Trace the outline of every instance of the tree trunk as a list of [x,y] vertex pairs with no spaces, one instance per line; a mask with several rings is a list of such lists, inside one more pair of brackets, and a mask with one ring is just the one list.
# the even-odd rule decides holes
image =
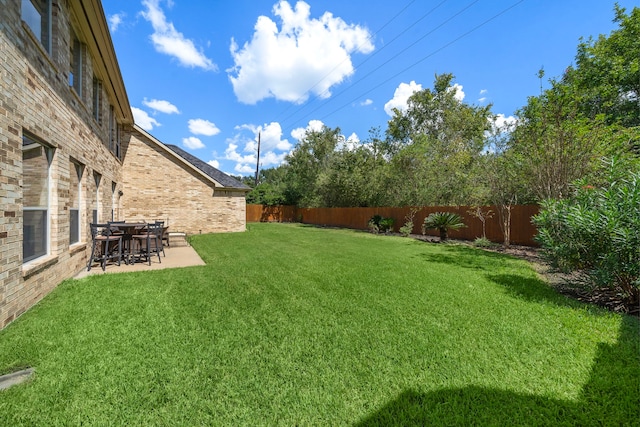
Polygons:
[[449,231],[445,228],[441,228],[439,229],[440,235],[440,241],[446,241],[448,237],[447,231]]

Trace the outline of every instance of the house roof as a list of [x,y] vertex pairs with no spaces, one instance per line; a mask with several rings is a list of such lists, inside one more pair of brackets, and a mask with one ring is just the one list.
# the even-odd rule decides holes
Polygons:
[[188,153],[176,146],[163,143],[136,124],[134,124],[133,129],[158,147],[184,165],[213,183],[213,186],[228,189],[249,192],[251,188],[194,156]]
[[190,163],[195,167],[223,186],[224,187],[229,187],[234,189],[251,190],[251,188],[243,183],[212,166],[178,147],[179,146],[168,144],[164,144],[174,152]]

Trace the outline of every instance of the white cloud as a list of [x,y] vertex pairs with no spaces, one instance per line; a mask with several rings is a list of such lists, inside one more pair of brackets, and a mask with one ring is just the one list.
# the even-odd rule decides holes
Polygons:
[[181,33],[176,30],[172,22],[168,22],[159,4],[161,0],[143,0],[142,3],[147,9],[140,14],[153,25],[154,32],[150,37],[157,51],[173,57],[177,59],[181,65],[192,68],[196,67],[206,70],[217,70],[217,66],[200,50],[195,46],[192,40],[188,39]]
[[126,15],[123,11],[120,13],[114,14],[108,17],[109,27],[111,32],[114,33],[117,31],[118,27],[122,24],[123,20]]
[[261,125],[245,124],[235,127],[237,133],[231,138],[226,139],[228,145],[223,157],[236,163],[234,170],[239,173],[245,174],[255,172],[257,160],[258,134],[260,134],[260,167],[275,167],[281,164],[293,146],[287,139],[283,139],[281,126],[278,122]]
[[422,90],[422,84],[417,84],[414,80],[409,83],[401,83],[395,90],[393,98],[384,105],[384,110],[389,116],[393,116],[393,109],[396,108],[401,111],[406,112],[408,106],[407,105],[408,98],[414,93]]
[[487,101],[488,97],[484,95],[487,95],[489,91],[486,89],[481,89],[479,92],[480,98],[479,96],[478,102],[480,103],[484,103]]
[[[323,127],[325,126],[323,122],[319,120],[311,120],[305,128],[301,127],[295,129],[291,131],[291,136],[299,141],[305,137],[307,132],[313,131],[318,132],[322,131]],[[350,136],[338,135],[341,139],[336,146],[336,150],[346,149],[351,151],[360,145],[360,139],[354,131]]]
[[195,150],[196,149],[200,149],[205,147],[205,146],[199,138],[191,136],[192,137],[183,138],[182,141],[183,145],[187,148]]
[[497,114],[496,119],[495,117],[494,127],[498,129],[507,129],[511,127],[517,123],[517,118],[513,116],[508,116],[508,117],[503,114]]
[[510,133],[518,122],[517,118],[513,116],[506,116],[503,114],[497,114],[490,122],[491,130],[485,131],[485,136],[488,142],[487,153],[495,153],[501,144],[496,144],[502,137]]
[[457,83],[456,83],[448,90],[452,90],[456,92],[455,93],[454,98],[460,102],[464,101],[465,95],[465,94],[463,90],[463,86]]
[[257,158],[256,153],[245,155],[238,153],[238,145],[232,142],[230,142],[225,152],[225,158],[228,160],[235,161],[236,163],[247,164],[247,163],[256,165]]
[[157,99],[147,100],[146,97],[143,101],[143,104],[157,111],[168,114],[180,114],[180,112],[176,106],[165,100],[155,100]]
[[255,138],[245,146],[245,151],[253,151],[257,150],[257,139],[259,133],[260,135],[261,150],[265,152],[273,150],[283,151],[287,151],[292,148],[292,144],[286,139],[282,139],[282,130],[281,125],[277,122],[271,122],[273,123],[258,126],[247,124],[235,127],[239,130],[244,129],[251,131]]
[[217,160],[211,160],[206,163],[213,167],[217,169],[221,168],[220,167],[220,162]]
[[161,124],[152,117],[145,111],[135,107],[131,107],[132,112],[134,117],[134,122],[142,128],[147,131],[151,131],[155,127],[161,126]]
[[373,100],[369,99],[367,99],[363,101],[359,104],[362,106],[367,106],[373,104]]
[[298,141],[304,138],[307,131],[314,131],[318,132],[322,130],[324,123],[319,120],[310,120],[306,128],[297,128],[291,131],[291,136]]
[[241,174],[251,174],[255,172],[255,169],[249,165],[237,163],[233,170]]
[[350,135],[350,136],[345,138],[343,137],[341,142],[337,145],[336,150],[340,150],[345,149],[349,151],[354,151],[360,144],[360,139],[356,133],[355,132]]
[[273,7],[273,14],[280,18],[281,28],[267,16],[259,16],[252,39],[240,48],[232,38],[230,49],[234,60],[234,67],[227,70],[238,100],[247,104],[254,104],[263,99],[271,97],[281,100],[297,103],[302,103],[308,99],[310,92],[322,98],[328,98],[332,87],[353,74],[354,70],[350,54],[357,53],[367,54],[374,50],[374,46],[370,40],[371,35],[367,29],[358,25],[350,24],[326,11],[319,19],[310,18],[310,6],[303,1],[298,1],[293,9],[287,1],[282,0]]
[[207,120],[203,119],[192,119],[188,121],[189,131],[194,134],[199,135],[212,136],[216,135],[220,133],[220,129],[213,123]]

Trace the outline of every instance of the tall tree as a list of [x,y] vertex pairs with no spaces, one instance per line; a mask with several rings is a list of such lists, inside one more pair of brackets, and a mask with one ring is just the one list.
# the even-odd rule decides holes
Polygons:
[[339,128],[332,129],[325,126],[319,131],[309,130],[292,151],[286,158],[287,168],[287,183],[291,201],[299,206],[310,207],[318,207],[323,206],[322,197],[320,190],[321,177],[326,174],[333,160],[337,146],[345,140]]
[[522,172],[538,201],[564,198],[570,194],[571,181],[596,174],[601,165],[599,159],[605,156],[625,156],[640,147],[640,8],[635,8],[630,15],[625,14],[625,10],[616,5],[614,21],[620,23],[620,28],[612,32],[609,37],[602,35],[596,40],[590,39],[579,43],[575,67],[570,67],[559,80],[550,80],[551,86],[536,97],[529,97],[527,105],[517,112],[518,125],[512,135],[511,148],[528,161],[523,164]]
[[560,83],[552,81],[552,87],[546,90],[538,97],[530,98],[528,104],[517,112],[518,125],[512,135],[511,148],[528,161],[522,164],[522,172],[532,192],[539,201],[551,198],[562,198],[568,195],[571,182],[593,172],[599,164],[598,159],[606,153],[606,143],[602,140],[603,124],[601,117],[593,120],[581,117],[572,88]]
[[616,4],[614,22],[619,23],[619,28],[613,31],[609,36],[601,35],[596,39],[582,40],[578,47],[575,67],[568,68],[562,80],[564,84],[575,87],[576,100],[583,115],[594,120],[599,115],[603,114],[607,124],[619,124],[625,127],[633,127],[640,126],[640,8],[635,7],[628,15],[625,9]]
[[480,157],[472,174],[478,181],[475,187],[476,191],[469,200],[475,205],[490,203],[495,206],[499,225],[503,235],[503,242],[505,246],[510,246],[511,222],[512,210],[515,205],[531,202],[531,191],[527,184],[526,174],[524,167],[528,159],[512,147],[512,136],[515,123],[505,123],[499,126],[495,121],[488,135],[488,145],[490,149]]
[[396,202],[400,204],[463,204],[471,191],[468,171],[475,160],[482,152],[485,145],[485,132],[490,128],[491,106],[480,107],[467,104],[462,101],[453,82],[454,76],[449,73],[435,76],[434,89],[426,89],[415,93],[409,98],[407,111],[394,110],[394,115],[388,124],[387,137],[393,156],[392,164],[393,176],[397,178],[395,183],[400,191]]

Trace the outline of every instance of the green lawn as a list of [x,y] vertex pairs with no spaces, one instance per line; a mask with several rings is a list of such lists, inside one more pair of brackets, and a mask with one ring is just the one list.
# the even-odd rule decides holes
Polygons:
[[94,276],[68,281],[0,334],[0,374],[31,365],[37,371],[32,381],[0,392],[0,426],[8,425],[395,425],[637,425],[640,414],[640,327],[637,319],[578,304],[554,293],[523,261],[462,246],[431,244],[403,238],[285,224],[250,224],[246,233],[194,236],[192,243],[208,266],[139,273]]

